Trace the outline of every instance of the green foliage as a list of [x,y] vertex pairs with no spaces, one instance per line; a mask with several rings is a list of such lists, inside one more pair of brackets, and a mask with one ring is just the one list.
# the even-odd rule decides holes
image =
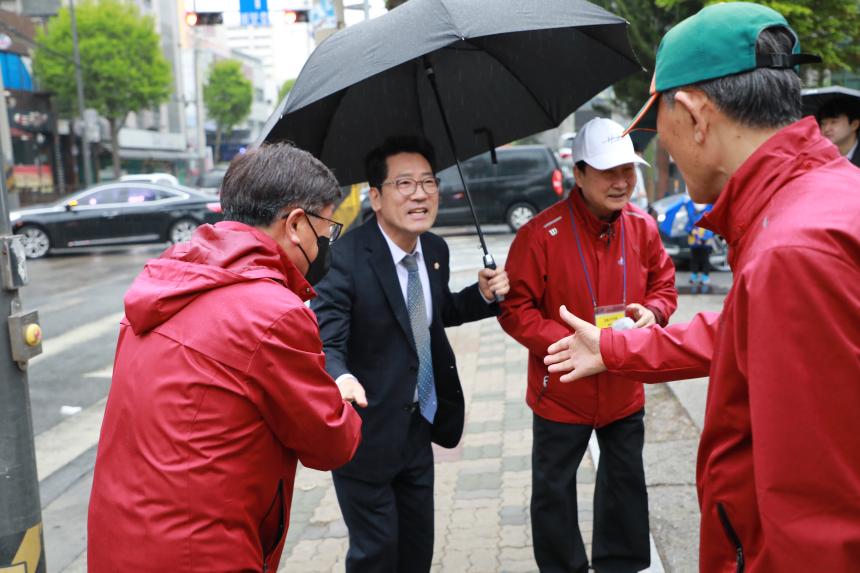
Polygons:
[[[860,2],[856,0],[799,0],[791,2],[779,0],[759,0],[758,3],[772,8],[782,14],[799,36],[803,52],[822,55],[824,66],[832,70],[847,70],[855,68],[860,64]],[[656,0],[656,4],[667,8],[671,8],[691,3],[689,0]],[[706,4],[717,3],[712,0],[708,0]]]
[[[171,89],[171,69],[161,50],[153,19],[142,15],[136,5],[118,0],[84,0],[75,6],[86,106],[97,109],[99,114],[121,124],[129,112],[150,108],[167,100]],[[33,59],[34,72],[42,88],[53,92],[58,109],[66,115],[76,115],[77,103],[69,9],[65,7],[48,22],[46,29],[37,31],[38,44]]]
[[285,81],[279,89],[278,100],[282,101],[291,90],[296,82],[296,78],[292,78]]
[[209,78],[203,89],[203,97],[208,117],[214,119],[220,129],[229,132],[236,125],[243,121],[250,113],[253,96],[252,82],[243,75],[241,63],[235,60],[226,59],[215,62],[210,69]]
[[635,114],[647,98],[654,66],[657,47],[664,34],[677,23],[701,9],[703,2],[696,0],[665,0],[673,3],[668,6],[657,5],[662,1],[646,0],[591,0],[596,4],[614,13],[630,22],[629,35],[632,47],[640,62],[647,71],[634,74],[614,84],[615,100],[628,115]]
[[[783,14],[800,37],[803,51],[823,56],[825,66],[831,69],[850,69],[860,65],[860,3],[856,0],[802,0],[793,2],[761,0],[761,4],[769,6]],[[656,50],[665,32],[679,22],[715,1],[686,0],[591,0],[602,7],[630,21],[630,38],[634,51],[647,71],[627,78],[614,85],[617,103],[630,115],[634,114],[644,102],[647,96],[654,67]]]

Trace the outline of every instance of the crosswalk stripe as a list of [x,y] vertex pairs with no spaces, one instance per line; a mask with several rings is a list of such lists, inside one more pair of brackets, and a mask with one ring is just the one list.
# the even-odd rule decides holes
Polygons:
[[79,456],[98,442],[99,435],[107,398],[103,399],[74,416],[69,418],[36,436],[35,441],[37,469],[40,482]]
[[120,320],[124,317],[124,313],[120,312],[86,324],[68,331],[61,335],[44,339],[42,343],[43,353],[29,361],[31,365],[39,362],[47,356],[52,356],[60,353],[71,347],[92,341],[112,332],[118,332]]

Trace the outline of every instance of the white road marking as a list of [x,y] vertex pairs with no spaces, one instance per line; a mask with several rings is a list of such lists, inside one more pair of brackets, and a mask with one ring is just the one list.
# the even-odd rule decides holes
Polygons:
[[61,335],[44,339],[42,343],[43,353],[28,362],[32,365],[39,362],[49,355],[56,355],[71,347],[95,340],[112,332],[118,332],[120,320],[124,317],[124,313],[120,312],[86,324],[68,331]]
[[38,435],[35,439],[37,469],[40,482],[56,471],[72,461],[98,442],[103,415],[107,398],[103,399],[72,417],[67,419]]

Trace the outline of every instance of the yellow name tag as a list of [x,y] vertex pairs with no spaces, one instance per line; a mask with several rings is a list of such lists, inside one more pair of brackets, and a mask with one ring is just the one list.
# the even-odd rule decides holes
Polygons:
[[618,320],[625,317],[626,310],[624,305],[615,305],[611,306],[599,307],[595,309],[595,324],[599,329],[610,328]]

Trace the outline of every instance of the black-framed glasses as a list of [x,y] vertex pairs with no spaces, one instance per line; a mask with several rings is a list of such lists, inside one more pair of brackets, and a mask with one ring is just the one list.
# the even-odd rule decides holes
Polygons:
[[330,244],[337,240],[340,236],[343,228],[343,224],[321,216],[315,213],[306,210],[305,213],[306,214],[325,221],[330,224],[328,237]]
[[413,178],[407,177],[398,178],[393,181],[389,181],[383,182],[381,186],[393,185],[399,193],[407,197],[412,195],[417,191],[419,184],[427,195],[438,193],[440,180],[438,177],[427,176],[419,180]]

